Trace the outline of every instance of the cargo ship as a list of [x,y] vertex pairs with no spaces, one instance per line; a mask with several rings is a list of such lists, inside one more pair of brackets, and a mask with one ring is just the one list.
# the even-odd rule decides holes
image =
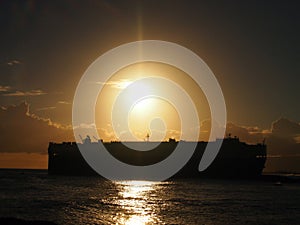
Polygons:
[[[239,138],[230,136],[223,139],[222,145],[218,154],[211,165],[205,171],[199,172],[198,167],[206,146],[208,142],[201,141],[197,142],[197,146],[191,158],[182,169],[175,174],[172,178],[192,178],[199,177],[222,178],[256,178],[261,175],[265,165],[266,159],[266,147],[265,143],[249,144],[240,141]],[[48,173],[55,175],[95,176],[99,176],[88,164],[84,159],[79,150],[78,145],[97,145],[97,142],[92,142],[89,136],[82,143],[70,142],[56,143],[50,142],[48,149]],[[179,142],[170,138],[168,141],[157,143],[157,147],[149,151],[138,151],[129,148],[125,145],[118,141],[106,142],[101,141],[107,150],[112,155],[119,160],[131,165],[144,166],[153,164],[162,160],[168,157],[176,147]],[[142,144],[147,145],[149,143],[145,142]],[[141,144],[140,141],[135,144]]]

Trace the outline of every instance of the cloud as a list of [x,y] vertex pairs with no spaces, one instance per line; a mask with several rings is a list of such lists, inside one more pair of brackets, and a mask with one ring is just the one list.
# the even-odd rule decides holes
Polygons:
[[10,86],[6,86],[0,85],[0,92],[7,92],[12,88]]
[[56,107],[54,106],[51,106],[47,107],[37,108],[36,111],[43,111],[56,109]]
[[108,85],[112,87],[113,88],[120,89],[124,89],[132,83],[133,83],[133,81],[126,79],[121,79],[117,81],[115,81],[101,82],[97,82],[97,84]]
[[[296,156],[300,154],[300,145],[299,141],[300,131],[300,124],[296,122],[289,120],[285,118],[280,118],[271,124],[271,128],[268,130],[263,130],[257,127],[251,127],[239,126],[233,123],[228,123],[226,131],[231,134],[240,138],[240,140],[244,141],[248,143],[258,143],[265,139],[267,146],[267,151],[268,155],[272,156],[276,155],[277,156],[286,157]],[[300,170],[300,163],[299,168]]]
[[242,142],[243,141],[249,143],[260,143],[264,140],[265,136],[265,135],[262,131],[262,130],[257,127],[250,127],[237,125],[231,122],[228,122],[227,125],[226,129],[226,133],[227,135],[231,134],[233,136],[238,136]]
[[[240,140],[244,142],[253,144],[260,143],[265,140],[267,147],[268,160],[267,161],[265,171],[296,171],[300,172],[300,124],[296,122],[289,120],[285,118],[280,118],[272,123],[270,129],[264,130],[256,126],[250,127],[238,125],[234,123],[230,122],[227,123],[226,134],[231,134],[231,136],[237,136]],[[201,122],[200,136],[200,140],[207,140],[209,135],[211,125],[209,119]]]
[[66,101],[59,101],[56,103],[61,104],[69,105],[73,103],[71,103]]
[[107,128],[100,128],[99,131],[99,133],[101,137],[102,138],[106,141],[112,140],[116,140],[116,137],[113,131],[111,130],[113,129]]
[[[136,139],[140,141],[145,141],[146,139],[147,131],[143,130],[137,130],[131,131],[132,133],[129,132],[124,130],[119,133],[119,135],[116,135],[113,130],[112,126],[108,123],[107,127],[97,128],[100,137],[105,141],[117,140],[124,141],[136,141]],[[150,136],[150,141],[165,141],[169,139],[170,138],[175,138],[176,140],[180,140],[180,136],[181,132],[173,129],[168,129],[164,131],[162,130],[156,129],[152,129],[148,131],[148,132]],[[136,137],[134,138],[132,140],[132,137]]]
[[0,92],[3,92],[2,95],[3,96],[19,97],[30,96],[38,96],[48,94],[42,90],[38,89],[28,91],[24,91],[14,90],[14,88],[10,86],[6,85],[0,85]]
[[[232,122],[228,122],[226,127],[225,136],[227,138],[230,134],[233,138],[235,136],[239,137],[240,140],[244,142],[251,143],[255,143],[262,142],[264,138],[263,132],[262,131],[259,127],[255,126],[251,127],[243,126],[238,125]],[[200,140],[205,141],[209,140],[211,125],[211,121],[209,120],[205,120],[201,122],[200,131]]]
[[244,127],[231,124],[226,129],[233,134],[239,136],[243,140],[249,143],[261,142],[262,139],[266,139],[267,149],[268,158],[267,159],[265,171],[278,172],[276,171],[295,172],[300,172],[300,135],[300,124],[285,118],[280,118],[271,124],[271,128],[268,130],[262,130],[256,127],[254,128]]
[[82,129],[95,129],[96,127],[97,126],[93,123],[89,124],[85,123],[82,123],[78,126],[74,126],[74,129],[79,129],[77,128]]
[[38,96],[48,94],[42,90],[38,89],[37,90],[25,91],[26,92],[22,91],[17,91],[9,93],[2,94],[2,96],[18,97],[31,96]]
[[271,128],[272,134],[277,136],[291,138],[295,138],[295,137],[300,135],[300,124],[297,123],[292,121],[285,118],[280,118],[272,123],[272,127]]
[[0,152],[6,152],[15,153],[19,152],[42,153],[47,153],[47,149],[49,141],[61,142],[64,141],[73,141],[73,133],[69,126],[63,126],[50,120],[46,118],[42,118],[30,113],[29,106],[25,101],[19,105],[15,106],[10,106],[6,108],[1,108],[0,111],[0,122],[1,120],[0,129],[1,134],[0,139]]
[[295,171],[300,172],[300,156],[299,158],[300,150],[299,136],[300,132],[300,125],[295,122],[285,118],[280,118],[272,123],[271,128],[266,136],[267,152],[269,156],[267,160],[266,167],[266,171],[283,171],[290,172]]
[[10,66],[21,64],[22,63],[18,60],[12,60],[6,63],[9,67]]

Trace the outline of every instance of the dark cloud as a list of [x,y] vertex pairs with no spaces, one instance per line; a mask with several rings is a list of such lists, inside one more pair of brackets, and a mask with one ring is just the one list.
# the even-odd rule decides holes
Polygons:
[[289,120],[285,118],[280,118],[272,123],[272,128],[271,126],[272,134],[280,137],[293,138],[294,138],[300,135],[300,124]]
[[47,94],[46,92],[40,89],[36,89],[28,91],[23,91],[17,90],[11,86],[7,85],[0,85],[0,92],[2,92],[1,96],[19,97],[34,96],[38,96]]
[[293,172],[295,171],[300,172],[300,144],[297,139],[300,133],[300,125],[297,123],[292,121],[285,118],[280,118],[272,123],[271,129],[267,137],[267,148],[269,156],[266,165],[266,171],[276,171]]
[[233,136],[238,136],[242,142],[243,141],[244,141],[248,143],[255,143],[262,142],[264,138],[264,135],[261,130],[257,127],[252,127],[240,126],[235,124],[231,122],[230,121],[227,125],[226,131],[227,135],[231,134]]
[[11,88],[12,87],[5,85],[7,86],[1,85],[0,86],[0,92],[6,92],[10,90]]
[[[298,139],[300,132],[300,125],[296,122],[294,122],[285,118],[280,118],[272,123],[270,130],[262,130],[257,127],[251,127],[239,126],[233,123],[228,123],[226,131],[234,136],[239,136],[240,140],[249,143],[256,143],[261,142],[265,139],[267,145],[268,151],[268,155],[271,157],[275,156],[277,157],[298,156],[300,153],[300,143],[298,143]],[[299,167],[300,170],[300,164]]]
[[64,141],[73,140],[73,136],[72,131],[69,127],[65,127],[53,122],[49,119],[41,118],[35,115],[30,113],[29,106],[25,101],[19,105],[15,106],[10,106],[6,108],[0,108],[0,118],[1,122],[0,129],[1,134],[0,139],[0,152],[8,152],[12,153],[17,152],[45,153],[47,152],[47,148],[49,141]]
[[18,97],[31,96],[38,96],[48,94],[42,90],[36,89],[38,90],[22,91],[18,91],[2,94],[2,96]]
[[[268,160],[267,161],[265,171],[271,171],[300,172],[300,145],[299,141],[300,133],[300,124],[292,121],[285,118],[280,118],[272,123],[270,130],[263,130],[258,127],[253,127],[241,126],[231,122],[227,123],[226,133],[227,135],[236,136],[243,142],[255,144],[256,143],[260,143],[265,140],[267,147]],[[209,135],[210,125],[210,120],[202,121],[201,128],[201,133],[200,138],[206,141]]]

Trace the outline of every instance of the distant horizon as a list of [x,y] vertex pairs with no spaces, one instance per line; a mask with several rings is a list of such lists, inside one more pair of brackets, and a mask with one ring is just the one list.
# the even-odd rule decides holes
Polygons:
[[[300,175],[300,171],[263,171],[262,175],[267,174],[285,174],[289,175],[287,174],[296,175]],[[1,168],[0,166],[0,170],[33,170],[48,171],[48,168]],[[204,179],[203,177],[202,179]]]

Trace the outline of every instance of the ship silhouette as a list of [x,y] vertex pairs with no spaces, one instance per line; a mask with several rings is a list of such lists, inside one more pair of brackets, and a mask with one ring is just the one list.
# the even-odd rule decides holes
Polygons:
[[[223,138],[223,142],[219,152],[215,159],[212,163],[205,171],[199,172],[198,167],[206,146],[208,142],[201,141],[197,142],[197,146],[191,158],[182,169],[175,174],[172,178],[190,178],[201,177],[224,178],[255,178],[261,175],[265,165],[266,159],[266,147],[265,143],[249,144],[242,142],[236,137],[232,137]],[[83,176],[98,175],[88,164],[84,159],[79,150],[78,145],[97,145],[97,142],[92,142],[90,137],[88,136],[82,143],[70,142],[56,143],[50,142],[48,149],[48,173],[56,175],[74,175]],[[138,151],[129,148],[125,145],[118,141],[106,142],[101,141],[107,150],[117,159],[131,165],[142,166],[150,165],[158,162],[168,157],[176,147],[179,142],[171,138],[167,141],[159,143],[150,142],[148,137],[146,142],[131,142],[131,144],[141,147],[151,144],[157,144],[157,147],[149,151]]]

